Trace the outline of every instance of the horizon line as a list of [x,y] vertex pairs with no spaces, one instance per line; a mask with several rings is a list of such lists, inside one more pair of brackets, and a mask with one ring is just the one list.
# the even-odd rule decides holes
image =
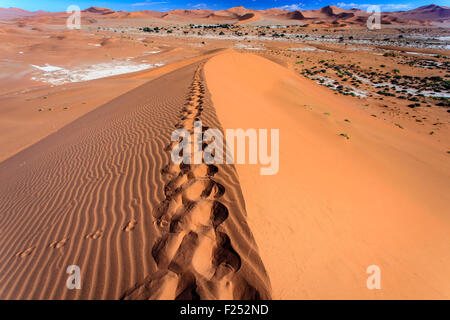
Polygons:
[[[237,6],[231,7],[224,9],[220,9],[216,10],[207,8],[180,8],[172,9],[165,11],[153,10],[149,9],[135,10],[115,10],[108,7],[91,6],[84,8],[79,8],[83,11],[92,8],[108,9],[117,12],[136,12],[147,11],[164,12],[168,12],[176,10],[181,10],[198,11],[202,10],[219,11],[223,11],[235,8],[242,8],[250,10],[263,11],[274,9],[286,10],[291,12],[298,11],[312,11],[321,9],[333,6],[343,10],[355,10],[353,9],[364,11],[364,9],[356,7],[347,8],[343,8],[337,5],[327,5],[313,9],[304,10],[298,9],[289,10],[288,6],[276,7],[272,7],[264,9],[254,9],[247,7],[242,6]],[[409,9],[402,10],[398,10],[392,9],[392,11],[380,11],[383,12],[398,12],[414,10],[423,7],[432,6],[432,5],[444,8],[450,8],[446,6],[437,5],[433,3],[416,7]],[[0,5],[0,9],[18,9],[29,12],[33,13],[42,11],[44,12],[53,13],[66,12],[64,11],[47,11],[43,9],[32,11],[28,10],[18,7],[1,7]],[[379,6],[383,6],[382,4]]]

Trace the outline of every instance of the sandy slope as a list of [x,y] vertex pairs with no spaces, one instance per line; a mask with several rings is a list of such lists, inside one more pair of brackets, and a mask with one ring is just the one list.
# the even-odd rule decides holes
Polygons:
[[[179,68],[208,57],[216,53],[210,53],[191,58],[183,59],[157,68],[79,83],[71,83],[51,88],[45,86],[25,93],[0,96],[0,111],[2,115],[0,122],[0,161],[4,160],[63,127],[86,113],[123,94],[149,81]],[[49,107],[53,108],[51,112],[47,112]],[[44,112],[37,112],[40,108]]]
[[[231,51],[210,59],[205,68],[206,79],[218,117],[224,128],[280,128],[280,171],[274,176],[260,176],[258,165],[236,165],[245,200],[250,227],[260,248],[261,255],[270,277],[274,299],[328,298],[450,298],[450,217],[448,213],[450,170],[448,156],[440,145],[425,141],[419,135],[387,125],[361,112],[356,103],[332,93],[259,56]],[[367,290],[366,285],[366,267],[377,264],[381,269],[381,290]],[[339,135],[345,132],[351,139]]]
[[[219,127],[204,84],[200,63],[196,62],[168,73],[133,90],[90,112],[51,135],[0,164],[0,287],[0,299],[106,299],[129,298],[133,299],[158,298],[180,299],[199,298],[270,298],[270,284],[251,233],[246,223],[244,204],[234,167],[182,166],[170,166],[170,134],[175,127],[188,125],[192,114],[204,120],[204,124]],[[81,268],[82,290],[66,290],[66,267],[73,264]]]

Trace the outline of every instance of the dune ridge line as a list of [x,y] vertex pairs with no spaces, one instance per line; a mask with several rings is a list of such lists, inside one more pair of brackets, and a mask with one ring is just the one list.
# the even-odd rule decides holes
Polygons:
[[[241,267],[241,257],[234,249],[229,235],[220,226],[229,216],[229,209],[219,201],[227,188],[215,180],[214,175],[220,170],[216,165],[198,164],[178,164],[169,163],[160,173],[170,181],[164,187],[165,198],[153,213],[160,236],[152,248],[152,255],[158,266],[158,271],[125,293],[122,299],[269,299],[269,290],[259,291],[243,278],[235,275]],[[194,135],[194,122],[199,120],[202,113],[205,93],[205,85],[201,75],[202,65],[200,65],[195,72],[187,101],[181,110],[180,119],[174,127],[186,129]],[[166,146],[165,151],[172,151],[180,141],[173,141]],[[208,127],[203,126],[202,131],[207,131]],[[204,142],[203,149],[209,144]]]

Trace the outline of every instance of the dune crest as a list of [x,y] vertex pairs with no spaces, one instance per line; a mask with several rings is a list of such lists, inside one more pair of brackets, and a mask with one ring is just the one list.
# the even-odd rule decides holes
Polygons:
[[[168,163],[161,172],[169,181],[164,188],[165,198],[154,211],[153,215],[160,236],[152,248],[152,255],[159,270],[125,293],[122,299],[181,299],[185,300],[226,299],[268,299],[270,296],[268,280],[264,282],[253,275],[239,272],[243,263],[241,256],[233,247],[233,242],[226,230],[221,227],[232,213],[221,201],[227,187],[216,181],[215,176],[222,169],[214,165],[199,164],[193,165]],[[200,65],[195,72],[188,99],[181,111],[181,119],[174,127],[181,129],[185,129],[194,135],[194,121],[200,120],[205,106],[206,88],[201,76],[202,66]],[[177,146],[178,142],[170,142],[164,150],[171,151]],[[203,127],[202,132],[206,131],[209,127]],[[256,262],[256,269],[260,268]]]

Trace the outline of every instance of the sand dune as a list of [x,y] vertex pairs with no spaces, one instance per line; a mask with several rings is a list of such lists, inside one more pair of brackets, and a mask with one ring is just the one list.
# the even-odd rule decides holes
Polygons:
[[[87,24],[96,23],[98,18],[111,20],[120,19],[154,19],[162,21],[173,21],[195,23],[229,23],[244,24],[258,21],[264,24],[265,20],[296,23],[300,20],[305,20],[320,27],[329,27],[338,25],[342,21],[358,25],[365,25],[369,13],[363,10],[355,9],[346,10],[333,5],[314,10],[296,10],[292,11],[279,9],[255,10],[246,8],[242,6],[230,8],[225,10],[215,11],[207,9],[177,9],[166,12],[161,12],[145,10],[129,12],[125,11],[115,11],[108,8],[91,7],[81,11],[83,12],[82,20]],[[432,21],[444,22],[449,20],[449,7],[429,5],[407,11],[389,12],[383,12],[383,21],[387,24],[398,24],[427,25]],[[15,19],[19,18],[29,21],[63,24],[67,16],[66,12],[31,12],[14,8],[0,8],[0,18],[7,19]],[[337,22],[329,26],[331,21]]]
[[[0,273],[0,299],[176,299],[449,298],[450,241],[448,207],[450,188],[448,100],[448,53],[445,49],[449,31],[444,28],[388,27],[378,31],[366,31],[366,12],[330,6],[314,11],[254,10],[238,7],[220,11],[190,10],[124,12],[94,7],[83,11],[83,29],[67,31],[65,25],[66,13],[26,12],[10,9],[0,11],[15,17],[2,22],[0,57]],[[180,144],[169,139],[175,128],[193,130],[196,119],[203,122],[202,132],[209,128],[280,129],[280,171],[274,176],[260,176],[260,165],[173,165],[169,155]],[[383,13],[382,20],[394,24],[428,24],[446,17],[446,7],[428,6],[407,12]],[[73,264],[81,266],[82,290],[68,290],[66,267]],[[374,264],[381,267],[382,290],[368,290],[366,268]]]
[[0,8],[0,19],[14,19],[29,16],[30,16],[36,13],[34,13],[18,8]]
[[[450,283],[446,270],[450,270],[450,220],[448,214],[450,168],[447,156],[438,144],[423,142],[421,137],[412,133],[400,132],[394,127],[383,124],[361,111],[358,104],[320,88],[273,62],[252,54],[240,54],[232,51],[212,58],[205,66],[206,79],[218,117],[224,128],[280,128],[280,170],[275,176],[260,176],[258,166],[236,165],[247,208],[249,225],[260,248],[261,256],[269,274],[275,299],[422,298],[450,298]],[[382,275],[382,290],[368,290],[366,286],[366,268],[370,265],[379,265]],[[341,133],[347,134],[347,140]]]
[[248,23],[254,21],[256,21],[260,19],[260,15],[253,13],[247,13],[243,15],[238,17],[239,22],[236,23],[237,25],[242,24]]
[[[119,97],[73,122],[62,129],[0,164],[1,181],[9,181],[0,187],[1,224],[0,273],[0,297],[4,299],[46,299],[189,298],[270,298],[270,284],[245,219],[245,208],[236,173],[232,167],[166,167],[170,162],[169,144],[171,131],[190,115],[198,116],[207,125],[218,125],[202,79],[200,63],[194,63],[160,77]],[[81,268],[83,285],[81,290],[69,291],[66,287],[66,266],[76,264]],[[158,289],[149,296],[147,287]]]
[[[245,210],[234,170],[231,166],[219,167],[212,165],[175,165],[169,162],[162,171],[162,175],[169,181],[164,188],[165,198],[155,209],[153,214],[160,236],[152,248],[152,254],[159,271],[148,276],[144,281],[125,293],[125,299],[205,299],[266,299],[270,297],[270,285],[261,262],[258,256],[256,246],[245,222]],[[201,74],[202,70],[199,65],[194,76],[187,102],[181,110],[180,119],[174,127],[187,129],[193,134],[194,121],[199,118],[206,124],[218,126],[213,111],[208,105],[206,90]],[[170,152],[177,143],[169,143],[166,148]]]
[[397,12],[389,14],[400,18],[404,20],[424,20],[422,21],[431,20],[448,20],[450,17],[450,7],[438,6],[433,4],[431,5],[423,6],[415,9],[403,12]]
[[89,13],[93,13],[97,14],[106,15],[115,13],[115,11],[108,8],[92,7],[91,7],[84,10],[82,10],[82,12]]
[[[2,204],[9,214],[2,217],[3,226],[8,226],[2,236],[1,294],[4,298],[118,298],[129,287],[154,269],[153,262],[146,256],[156,235],[150,215],[152,203],[157,203],[163,191],[156,186],[163,183],[159,176],[158,162],[164,160],[162,126],[168,131],[170,122],[170,104],[182,103],[184,83],[182,79],[172,81],[173,94],[168,98],[155,93],[159,90],[161,94],[169,79],[164,79],[147,87],[141,87],[88,114],[26,150],[2,163],[0,171],[3,180],[13,167],[18,180],[8,186],[22,199],[1,200]],[[84,286],[80,292],[70,292],[65,289],[65,265],[76,264],[81,267]],[[62,248],[64,256],[50,247],[53,242],[68,239]],[[123,229],[133,220],[138,221],[132,233]],[[27,258],[11,257],[14,251]],[[21,234],[28,228],[33,231],[27,236]],[[144,92],[151,93],[153,100],[146,97]],[[50,176],[59,177],[50,183]],[[2,198],[9,193],[2,189]],[[136,119],[140,119],[145,123],[140,125]],[[27,169],[19,165],[26,162]],[[147,107],[154,100],[153,108]],[[63,173],[69,168],[70,175]],[[116,280],[110,279],[113,274]]]

